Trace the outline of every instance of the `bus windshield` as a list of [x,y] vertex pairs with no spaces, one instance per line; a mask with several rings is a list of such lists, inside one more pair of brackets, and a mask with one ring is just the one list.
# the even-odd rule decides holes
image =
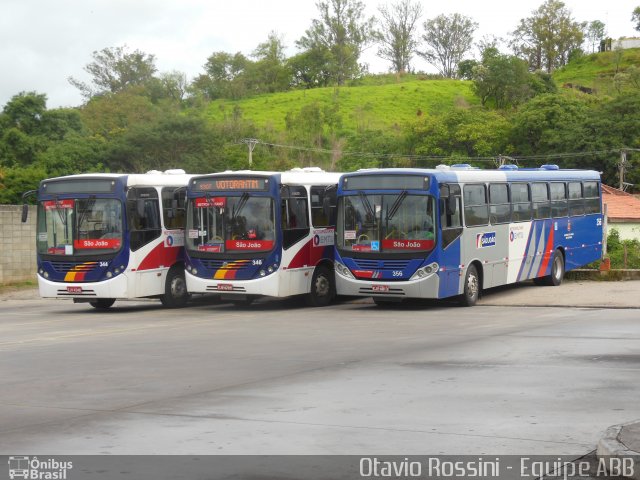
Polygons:
[[113,253],[121,248],[123,241],[123,227],[122,204],[118,199],[91,198],[85,199],[62,199],[41,201],[38,205],[37,240],[37,249],[39,254],[86,256]]
[[245,193],[241,196],[208,196],[193,199],[188,205],[186,243],[187,249],[194,251],[218,253],[233,251],[248,251],[259,252],[272,250],[275,245],[275,226],[274,203],[272,198],[263,196],[253,196]]
[[362,191],[357,195],[342,196],[338,207],[337,242],[339,248],[355,252],[385,252],[406,253],[412,251],[422,252],[432,250],[435,244],[435,222],[434,197],[427,195],[413,195],[404,191],[398,194],[366,194]]

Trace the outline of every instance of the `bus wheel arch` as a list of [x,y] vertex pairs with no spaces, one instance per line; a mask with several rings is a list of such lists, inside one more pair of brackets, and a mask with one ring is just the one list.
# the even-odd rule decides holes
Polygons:
[[539,285],[554,286],[558,286],[562,283],[566,269],[566,255],[563,247],[559,247],[554,250],[551,260],[550,259],[551,267],[550,274],[546,276],[534,279],[534,283]]
[[167,308],[180,308],[185,306],[188,300],[189,296],[186,286],[186,282],[184,270],[184,265],[181,263],[175,263],[169,270],[165,282],[165,293],[159,297],[163,306]]
[[483,283],[483,271],[481,263],[478,261],[473,261],[468,266],[465,272],[463,286],[463,290],[460,301],[461,305],[469,307],[474,306],[481,295]]
[[328,261],[323,261],[315,266],[313,273],[309,292],[305,296],[305,301],[309,306],[320,307],[329,305],[334,299],[336,292],[335,279],[333,265]]

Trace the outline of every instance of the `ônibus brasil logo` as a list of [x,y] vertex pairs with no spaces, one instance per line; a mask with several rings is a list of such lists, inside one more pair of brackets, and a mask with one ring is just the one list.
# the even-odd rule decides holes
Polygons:
[[486,233],[481,233],[477,234],[476,239],[476,244],[477,248],[492,247],[496,245],[496,236],[495,232],[490,232]]
[[60,461],[50,458],[43,460],[39,460],[37,456],[32,457],[26,456],[8,456],[9,477],[11,480],[18,479],[49,480],[68,480],[67,471],[73,468],[73,462],[67,461]]

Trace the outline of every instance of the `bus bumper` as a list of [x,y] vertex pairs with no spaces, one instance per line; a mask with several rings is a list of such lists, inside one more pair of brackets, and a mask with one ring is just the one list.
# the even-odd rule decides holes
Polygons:
[[207,279],[195,276],[185,271],[187,290],[191,293],[214,293],[228,295],[260,295],[277,297],[281,296],[279,289],[282,283],[282,279],[275,278],[276,275],[281,275],[280,271],[262,278],[249,280],[219,279]]
[[406,298],[439,298],[438,294],[439,290],[439,277],[437,273],[431,275],[425,278],[421,279],[398,282],[391,282],[350,279],[336,273],[336,289],[338,295],[351,296],[361,296],[400,300]]
[[85,299],[89,300],[99,298],[115,298],[117,299],[130,298],[126,293],[131,290],[128,287],[128,279],[126,274],[120,274],[111,279],[99,282],[53,282],[46,279],[39,275],[37,276],[40,296],[44,298],[62,298]]

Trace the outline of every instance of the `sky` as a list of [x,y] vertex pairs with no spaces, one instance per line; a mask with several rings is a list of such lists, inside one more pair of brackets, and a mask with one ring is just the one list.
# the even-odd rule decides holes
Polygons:
[[[80,106],[83,102],[80,92],[68,82],[69,76],[87,82],[90,78],[83,68],[93,60],[92,53],[106,48],[126,45],[130,51],[138,50],[154,55],[159,72],[179,71],[185,73],[189,80],[201,73],[208,57],[215,51],[241,52],[248,56],[273,30],[283,37],[289,55],[296,54],[295,41],[303,35],[318,11],[315,0],[233,0],[224,2],[213,0],[55,0],[3,0],[0,19],[0,108],[21,91],[32,91],[47,95],[47,108]],[[520,19],[527,17],[542,4],[542,0],[449,0],[445,2],[423,2],[423,21],[441,14],[462,13],[480,24],[475,35],[476,41],[487,35],[505,37],[517,27]],[[640,4],[640,0],[564,0],[576,21],[601,20],[607,27],[607,34],[613,38],[624,36],[640,36],[631,21],[632,10]],[[376,56],[377,46],[365,51],[361,60],[369,65],[369,70],[374,73],[387,72],[389,64]],[[375,15],[379,5],[393,1],[364,1],[367,15]],[[411,63],[417,70],[436,71],[418,57]]]

